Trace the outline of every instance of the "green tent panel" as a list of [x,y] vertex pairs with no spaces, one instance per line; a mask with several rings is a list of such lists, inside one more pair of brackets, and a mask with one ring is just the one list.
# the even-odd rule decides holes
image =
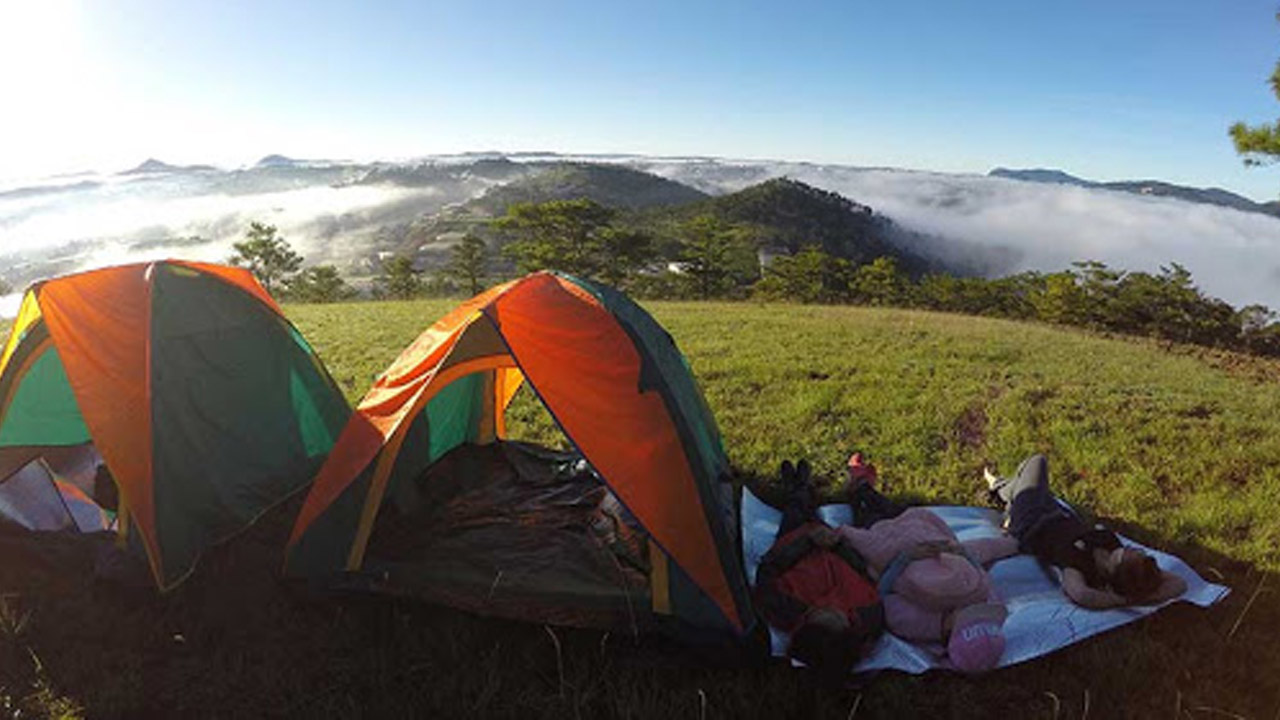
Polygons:
[[78,408],[56,349],[49,346],[33,360],[23,379],[14,389],[13,397],[5,411],[0,430],[0,447],[16,447],[34,445],[54,445],[65,446],[81,444],[89,441],[90,435]]

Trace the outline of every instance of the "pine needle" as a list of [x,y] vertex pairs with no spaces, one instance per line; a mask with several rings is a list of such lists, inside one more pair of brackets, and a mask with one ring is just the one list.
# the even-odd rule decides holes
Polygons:
[[551,639],[555,648],[557,665],[557,670],[559,681],[559,695],[562,700],[565,696],[565,688],[566,684],[565,679],[561,642],[550,626],[544,624],[544,629]]
[[862,699],[862,695],[861,693],[857,695],[849,713],[846,720],[852,720],[855,716],[860,706]]
[[1059,697],[1054,693],[1046,690],[1045,693],[1053,702],[1053,711],[1052,720],[1058,720],[1061,708],[1061,702]]
[[1245,616],[1252,606],[1263,589],[1267,578],[1265,574],[1251,596],[1242,612],[1233,625],[1227,636],[1228,641],[1232,638],[1240,626]]

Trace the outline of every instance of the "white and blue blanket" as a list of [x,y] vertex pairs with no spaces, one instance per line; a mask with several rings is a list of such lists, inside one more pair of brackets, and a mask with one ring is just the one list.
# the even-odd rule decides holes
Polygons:
[[[1009,612],[1005,625],[1006,649],[998,667],[1005,667],[1035,658],[1149,615],[1170,603],[1184,601],[1206,608],[1225,597],[1229,588],[1207,582],[1178,557],[1147,548],[1121,536],[1122,543],[1149,551],[1163,570],[1175,573],[1186,581],[1188,588],[1184,594],[1161,605],[1091,611],[1073,604],[1055,581],[1032,556],[1019,555],[999,561],[990,568],[990,575]],[[871,654],[855,668],[855,672],[895,669],[916,675],[937,668],[949,668],[942,646],[917,645],[885,633]],[[774,540],[782,514],[744,488],[741,511],[744,563],[749,583],[754,584],[757,567]],[[1001,534],[1001,512],[977,507],[935,506],[928,508],[940,516],[962,541]],[[818,511],[824,520],[833,525],[851,523],[851,511],[849,505],[826,505]],[[788,638],[783,632],[770,628],[774,656],[783,656]]]

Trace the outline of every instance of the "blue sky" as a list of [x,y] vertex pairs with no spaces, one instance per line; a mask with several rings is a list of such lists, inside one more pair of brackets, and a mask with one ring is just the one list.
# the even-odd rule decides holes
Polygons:
[[491,149],[710,155],[819,161],[981,173],[997,165],[1055,167],[1095,179],[1156,178],[1197,185],[1217,185],[1261,199],[1280,197],[1280,168],[1245,170],[1231,148],[1225,129],[1234,120],[1273,121],[1280,110],[1265,81],[1280,54],[1275,0],[1123,2],[734,2],[451,2],[191,2],[38,0],[0,3],[0,66],[20,77],[10,98],[23,98],[22,111],[0,117],[0,175],[121,169],[152,155],[172,162],[248,163],[265,154],[366,158]]

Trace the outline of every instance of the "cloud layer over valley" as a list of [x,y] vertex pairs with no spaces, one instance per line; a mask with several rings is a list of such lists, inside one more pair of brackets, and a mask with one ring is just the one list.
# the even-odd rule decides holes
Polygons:
[[[454,157],[438,162],[440,170],[397,181],[362,182],[372,166],[337,163],[291,164],[245,170],[177,169],[131,175],[66,177],[0,189],[0,276],[18,287],[42,276],[124,262],[165,257],[224,260],[251,220],[272,223],[311,262],[335,262],[349,271],[369,272],[369,258],[384,246],[388,229],[432,215],[447,205],[478,196],[501,179],[473,175]],[[992,177],[779,162],[594,156],[575,159],[626,164],[715,193],[730,192],[772,177],[786,176],[838,193],[871,207],[904,227],[938,238],[926,251],[961,256],[972,266],[978,256],[988,273],[1064,269],[1075,260],[1096,259],[1118,268],[1153,271],[1173,261],[1188,267],[1204,291],[1238,305],[1260,302],[1280,308],[1280,218],[1174,199],[1064,185],[1047,185]],[[0,305],[0,314],[12,314],[13,298]]]
[[1073,261],[1090,259],[1128,270],[1154,271],[1174,261],[1190,269],[1199,285],[1209,293],[1237,305],[1260,302],[1280,309],[1280,219],[1267,215],[1161,197],[1065,185],[1041,184],[993,177],[786,163],[725,163],[718,169],[706,163],[690,164],[655,163],[648,166],[653,172],[709,190],[725,192],[771,177],[784,175],[846,196],[871,207],[905,227],[939,237],[938,250],[945,255],[947,244],[957,245],[963,255],[985,248],[991,275],[1028,270],[1052,271],[1068,268]]

